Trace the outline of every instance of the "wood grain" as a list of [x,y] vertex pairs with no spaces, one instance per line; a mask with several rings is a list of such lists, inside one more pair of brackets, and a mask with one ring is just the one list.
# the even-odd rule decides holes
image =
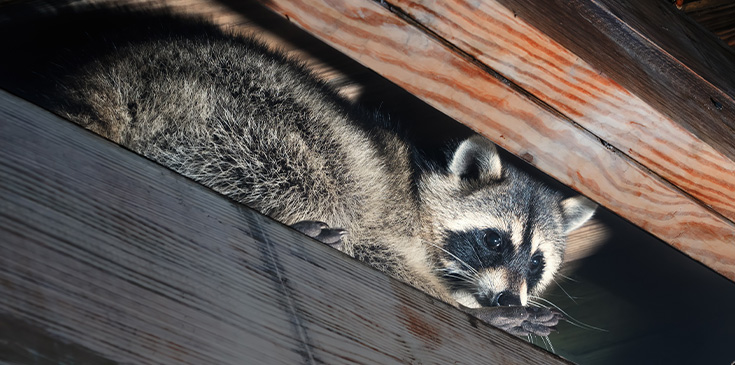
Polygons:
[[[735,54],[726,46],[663,1],[568,1],[498,0],[516,15],[559,43],[614,80],[630,92],[731,160],[735,159]],[[658,132],[667,133],[666,128],[659,128],[644,136],[658,144]],[[654,160],[678,159],[680,155],[661,154]],[[695,173],[703,166],[710,166],[709,159],[705,165],[694,164],[690,167]],[[662,141],[674,145],[685,141],[667,138]],[[690,151],[695,156],[699,151],[695,148]],[[731,211],[720,211],[731,217]]]
[[626,89],[730,159],[735,161],[735,55],[728,47],[663,1],[639,1],[615,0],[577,1],[497,0],[520,18],[532,25],[616,81]]
[[570,122],[551,109],[541,106],[494,76],[487,69],[460,56],[449,47],[398,17],[377,3],[357,0],[295,2],[272,0],[267,5],[321,39],[389,79],[441,111],[482,133],[506,149],[523,158],[567,185],[576,189],[730,279],[735,278],[735,224],[719,215],[627,156],[610,148],[596,136]]
[[0,307],[0,361],[46,363],[122,362],[126,363],[239,364],[349,363],[362,364],[445,363],[564,364],[563,360],[489,326],[291,230],[230,201],[201,186],[14,97],[0,91]]
[[434,1],[430,0],[397,0],[395,6],[424,26],[530,93],[603,140],[653,171],[657,174],[732,220],[735,220],[735,162],[712,147],[668,117],[637,97],[547,36],[525,22],[499,3],[492,1],[473,3],[463,0]]

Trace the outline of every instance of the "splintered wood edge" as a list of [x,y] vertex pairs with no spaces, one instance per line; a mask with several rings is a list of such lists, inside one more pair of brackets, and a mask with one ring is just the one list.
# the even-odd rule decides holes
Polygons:
[[395,364],[409,362],[436,363],[525,363],[563,364],[567,362],[524,341],[489,326],[453,308],[221,196],[177,174],[6,93],[0,92],[0,236],[0,352],[13,356],[27,354],[79,362],[172,363],[330,363]]
[[519,156],[562,182],[586,195],[730,279],[735,279],[735,224],[712,210],[619,151],[600,141],[599,137],[559,116],[556,112],[532,102],[527,96],[498,79],[481,66],[468,60],[375,2],[362,0],[301,1],[270,0],[264,4],[337,49],[384,76],[446,114],[484,134],[502,147]]

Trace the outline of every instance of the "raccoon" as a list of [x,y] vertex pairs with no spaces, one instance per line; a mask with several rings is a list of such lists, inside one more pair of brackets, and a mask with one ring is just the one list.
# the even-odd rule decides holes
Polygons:
[[562,316],[549,309],[528,307],[529,296],[538,295],[550,282],[562,263],[566,235],[592,217],[596,205],[582,196],[565,198],[501,159],[494,144],[477,135],[460,142],[444,167],[427,162],[421,153],[378,112],[363,109],[341,98],[338,93],[312,74],[304,64],[267,47],[252,38],[232,34],[202,20],[168,14],[112,9],[97,9],[42,18],[36,21],[8,21],[0,27],[3,49],[10,50],[2,60],[1,86],[105,137],[336,248],[388,274],[517,335],[547,335]]

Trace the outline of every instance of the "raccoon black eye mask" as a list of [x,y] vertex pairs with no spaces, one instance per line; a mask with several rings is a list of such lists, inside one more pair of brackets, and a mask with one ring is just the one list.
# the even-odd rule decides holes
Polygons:
[[[550,310],[527,307],[527,297],[540,294],[561,265],[567,234],[591,217],[596,205],[582,197],[564,198],[500,159],[493,143],[475,135],[454,148],[446,167],[430,163],[376,111],[366,111],[345,100],[299,62],[246,37],[233,35],[203,21],[157,13],[133,13],[112,9],[92,9],[73,12],[60,11],[34,21],[7,21],[0,25],[0,47],[13,50],[12,57],[0,57],[0,82],[1,86],[107,138],[176,171],[236,201],[249,206],[382,271],[516,335],[547,335],[562,316]],[[497,232],[498,237],[486,240],[477,234],[463,236],[461,232]]]

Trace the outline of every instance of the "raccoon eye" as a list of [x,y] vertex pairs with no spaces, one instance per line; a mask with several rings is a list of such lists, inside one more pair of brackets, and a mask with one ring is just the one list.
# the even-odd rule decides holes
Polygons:
[[484,233],[484,241],[487,247],[491,250],[496,251],[500,251],[502,244],[502,239],[499,233],[493,230],[486,230]]
[[542,255],[538,254],[540,255],[534,255],[531,259],[530,263],[529,264],[529,269],[531,274],[536,274],[539,272],[543,265],[544,260]]

